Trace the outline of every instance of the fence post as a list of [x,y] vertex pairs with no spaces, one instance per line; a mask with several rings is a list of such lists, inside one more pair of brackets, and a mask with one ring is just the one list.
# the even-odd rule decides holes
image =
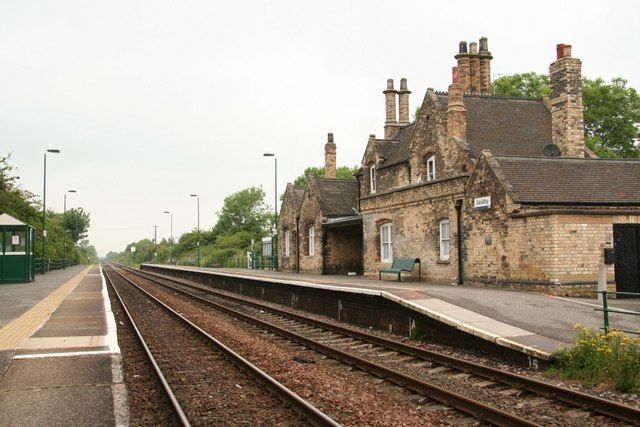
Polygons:
[[606,335],[609,331],[609,320],[607,296],[607,291],[603,291],[602,293],[603,297],[603,303],[604,323],[604,327],[605,333]]
[[600,263],[599,265],[598,284],[598,299],[600,304],[603,304],[604,297],[602,291],[607,291],[606,270],[606,266],[604,263]]

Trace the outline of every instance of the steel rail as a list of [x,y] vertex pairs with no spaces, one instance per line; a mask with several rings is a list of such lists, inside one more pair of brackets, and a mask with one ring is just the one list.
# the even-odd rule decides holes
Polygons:
[[297,413],[306,418],[309,423],[315,426],[330,426],[335,427],[340,425],[331,418],[316,408],[282,384],[267,374],[256,366],[179,313],[132,281],[114,268],[111,270],[113,271],[152,300],[205,337],[216,347],[224,353],[232,362],[252,375],[268,389],[275,394],[285,403],[290,405]]
[[145,352],[153,368],[155,373],[161,384],[179,422],[181,426],[188,427],[191,425],[186,416],[174,393],[156,361],[140,331],[132,317],[121,296],[115,287],[108,273],[106,267],[104,270],[105,280],[111,287],[131,324],[135,333]]
[[146,277],[146,279],[152,281],[230,315],[291,340],[355,367],[361,370],[401,386],[418,394],[425,396],[477,418],[484,420],[499,426],[537,426],[539,425],[516,415],[471,399],[465,396],[438,386],[426,382],[386,367],[369,361],[313,340],[270,323],[190,293],[153,279]]
[[470,373],[491,380],[501,382],[515,388],[523,389],[547,397],[581,408],[627,422],[634,424],[640,424],[640,409],[578,391],[554,385],[507,371],[501,370],[474,362],[460,359],[441,353],[362,332],[354,329],[329,323],[293,313],[267,305],[251,301],[209,288],[187,283],[182,279],[170,277],[147,271],[131,269],[132,273],[150,275],[160,279],[167,280],[243,304],[319,327],[373,344],[378,345],[422,359],[434,362],[466,373]]

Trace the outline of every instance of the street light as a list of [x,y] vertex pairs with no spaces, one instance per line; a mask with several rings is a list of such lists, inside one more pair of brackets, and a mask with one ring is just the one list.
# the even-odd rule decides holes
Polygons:
[[172,252],[173,236],[172,225],[173,221],[172,220],[172,213],[169,211],[164,211],[165,214],[170,214],[170,238],[169,242],[170,258],[170,264],[173,264],[172,256]]
[[200,267],[200,235],[199,214],[199,196],[196,194],[191,194],[190,197],[196,197],[197,199],[197,266]]
[[[63,270],[66,269],[66,211],[67,193],[65,193],[64,196],[64,203],[63,224],[63,255],[64,253],[63,260]],[[75,193],[78,191],[74,190],[68,190],[68,193]]]
[[44,169],[43,202],[43,211],[42,226],[43,230],[42,245],[42,273],[44,276],[46,267],[45,264],[45,260],[46,256],[45,252],[46,246],[45,247],[46,231],[45,227],[46,223],[46,171],[47,157],[47,153],[60,153],[60,149],[47,149],[44,155]]
[[277,156],[273,153],[264,153],[263,156],[266,157],[274,157],[274,174],[275,176],[274,181],[275,193],[274,197],[275,201],[274,205],[275,215],[275,238],[276,239],[272,238],[272,249],[273,265],[275,270],[278,270],[278,260],[277,256],[278,252],[277,247],[278,225],[278,212],[277,207],[278,203],[277,180]]

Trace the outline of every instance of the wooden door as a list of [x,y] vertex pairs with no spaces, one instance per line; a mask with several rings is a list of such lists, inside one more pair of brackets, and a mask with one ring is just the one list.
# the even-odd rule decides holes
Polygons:
[[616,288],[617,292],[629,292],[640,293],[640,226],[636,225],[614,225],[615,274]]

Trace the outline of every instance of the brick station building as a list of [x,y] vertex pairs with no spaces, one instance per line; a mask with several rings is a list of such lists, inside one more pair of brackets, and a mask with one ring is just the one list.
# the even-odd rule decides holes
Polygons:
[[[348,223],[353,230],[361,220],[362,243],[355,242],[356,232],[351,230],[338,244],[338,237],[327,238],[331,233],[339,237],[345,229],[330,230],[330,214],[317,212],[303,221],[306,227],[313,216],[322,231],[320,251],[322,263],[302,259],[294,266],[301,271],[320,273],[344,272],[326,265],[344,265],[355,271],[356,253],[361,250],[361,270],[371,277],[398,257],[416,257],[422,260],[423,281],[507,286],[556,294],[587,294],[596,287],[599,266],[604,260],[604,248],[614,248],[614,262],[606,268],[611,290],[640,292],[640,161],[599,159],[585,146],[584,138],[580,59],[572,57],[570,45],[557,45],[555,61],[548,67],[553,91],[550,100],[490,96],[490,54],[486,37],[475,43],[460,42],[452,82],[446,93],[427,89],[416,121],[409,121],[409,93],[405,78],[397,91],[392,80],[388,80],[385,92],[386,117],[383,140],[370,134],[351,198],[357,206],[347,220],[344,212],[334,214],[335,221]],[[320,181],[311,179],[304,191],[307,197],[323,199],[315,188]],[[296,189],[286,189],[283,211],[292,204]],[[293,225],[283,219],[280,225],[281,246],[285,244],[284,229]],[[302,212],[303,196],[297,217],[302,218],[313,210]],[[324,149],[327,154],[332,150],[335,169],[335,146]],[[283,269],[293,267],[282,258]]]

